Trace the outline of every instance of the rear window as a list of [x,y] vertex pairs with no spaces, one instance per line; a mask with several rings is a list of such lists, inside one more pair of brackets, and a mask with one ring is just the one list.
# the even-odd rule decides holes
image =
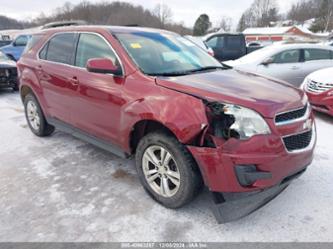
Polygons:
[[41,51],[39,55],[41,59],[43,59],[54,62],[66,64],[72,64],[74,47],[75,47],[75,34],[73,33],[65,33],[63,34],[59,34],[53,37],[44,47]]
[[305,49],[304,51],[305,61],[320,60],[328,60],[332,59],[331,52],[330,50],[320,49]]

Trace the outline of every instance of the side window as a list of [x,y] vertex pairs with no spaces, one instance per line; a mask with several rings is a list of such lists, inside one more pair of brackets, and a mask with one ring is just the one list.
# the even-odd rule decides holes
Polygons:
[[39,58],[45,60],[46,60],[47,53],[49,42],[46,44],[45,44],[41,51],[39,53]]
[[106,58],[112,60],[114,64],[118,64],[116,57],[116,56],[112,50],[109,45],[104,39],[97,35],[93,34],[81,34],[79,39],[76,56],[75,61],[75,66],[82,67],[82,68],[86,67],[87,62],[89,59],[96,58]]
[[73,52],[75,45],[75,34],[71,33],[66,33],[62,34],[59,34],[53,37],[48,43],[46,55],[46,60],[61,63],[68,64],[72,64],[72,58]]
[[30,51],[40,40],[43,36],[44,35],[33,35],[28,42],[23,53],[26,53]]
[[212,48],[216,48],[217,46],[219,37],[216,36],[212,38],[205,43],[208,45],[208,47]]
[[305,49],[304,51],[305,61],[322,60],[330,60],[331,58],[331,54],[330,50],[320,49]]
[[280,53],[274,56],[273,57],[273,63],[281,64],[286,63],[298,63],[300,58],[300,50],[296,49],[294,50],[288,50]]
[[28,42],[28,36],[24,35],[25,36],[21,36],[17,37],[14,43],[15,46],[26,46]]

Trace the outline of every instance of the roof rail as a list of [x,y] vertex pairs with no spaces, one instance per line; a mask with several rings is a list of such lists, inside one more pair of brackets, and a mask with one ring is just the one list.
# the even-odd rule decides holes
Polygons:
[[82,20],[71,20],[69,21],[63,21],[48,23],[44,25],[43,25],[41,29],[46,29],[55,28],[59,27],[72,26],[87,25],[87,22]]

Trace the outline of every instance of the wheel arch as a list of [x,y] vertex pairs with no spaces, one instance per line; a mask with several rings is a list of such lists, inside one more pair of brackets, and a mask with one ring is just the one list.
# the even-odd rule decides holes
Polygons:
[[149,133],[157,131],[161,131],[173,136],[177,138],[176,134],[168,127],[162,123],[156,120],[148,119],[144,119],[146,120],[141,120],[134,124],[134,125],[129,136],[129,146],[131,154],[134,154],[136,150],[138,144],[143,137]]

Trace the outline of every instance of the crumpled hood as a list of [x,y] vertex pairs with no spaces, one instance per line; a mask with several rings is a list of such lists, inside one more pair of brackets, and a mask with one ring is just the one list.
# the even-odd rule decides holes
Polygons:
[[230,103],[239,105],[256,110],[258,112],[266,118],[274,118],[277,113],[298,108],[304,106],[306,98],[304,93],[300,90],[295,88],[288,84],[280,81],[249,73],[231,69],[204,73],[200,73],[176,77],[160,77],[156,78],[156,83],[161,86],[205,99],[209,101],[216,101]]
[[16,63],[15,61],[7,60],[9,61],[5,60],[7,61],[0,61],[0,68],[16,68]]

